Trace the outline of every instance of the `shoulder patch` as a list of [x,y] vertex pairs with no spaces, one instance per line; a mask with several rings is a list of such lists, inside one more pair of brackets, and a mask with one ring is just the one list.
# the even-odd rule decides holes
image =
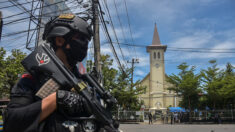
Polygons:
[[24,74],[23,73],[22,78],[28,78],[32,80],[33,80],[33,76],[29,74]]

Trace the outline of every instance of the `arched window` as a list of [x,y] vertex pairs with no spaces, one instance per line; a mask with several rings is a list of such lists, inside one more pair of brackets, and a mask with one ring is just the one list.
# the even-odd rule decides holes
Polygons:
[[154,52],[154,59],[156,59],[156,52]]
[[158,59],[160,59],[160,52],[158,52]]

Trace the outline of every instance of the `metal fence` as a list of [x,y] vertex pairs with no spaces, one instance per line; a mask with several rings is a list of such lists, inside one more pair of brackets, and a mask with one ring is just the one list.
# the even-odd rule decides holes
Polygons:
[[[197,111],[191,112],[191,118],[189,112],[177,112],[161,111],[163,112],[155,111],[151,111],[151,112],[153,116],[153,122],[158,122],[163,124],[172,123],[187,123],[192,122],[211,123],[231,123],[235,122],[235,110],[215,110],[211,111],[205,110],[201,110],[203,111]],[[148,121],[148,115],[149,111],[115,111],[117,112],[113,112],[114,117],[119,120],[122,121],[128,121],[141,122]]]
[[234,116],[235,114],[235,110],[213,110],[211,111],[201,111],[193,112],[191,113],[192,117],[189,117],[194,121],[199,121],[204,122],[202,121],[211,122],[215,122],[219,123],[224,122],[234,122],[235,120]]

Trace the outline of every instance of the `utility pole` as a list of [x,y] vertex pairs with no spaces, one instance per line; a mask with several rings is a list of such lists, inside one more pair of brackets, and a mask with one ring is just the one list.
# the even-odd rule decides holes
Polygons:
[[2,16],[2,12],[0,10],[0,39],[1,41],[2,31],[3,23]]
[[131,62],[127,61],[127,63],[131,63],[132,65],[131,69],[132,67],[132,71],[130,72],[132,72],[131,79],[131,92],[133,89],[133,76],[134,72],[133,74],[134,70],[134,65],[135,63],[139,63],[139,60],[137,59],[132,58],[132,61]]
[[41,5],[40,4],[39,16],[40,16],[38,20],[37,28],[38,28],[36,36],[36,47],[40,46],[39,45],[39,42],[43,39],[39,37],[41,36],[40,35],[41,29],[40,29],[42,25],[41,26],[42,22],[42,13],[44,4],[44,0],[40,3]]
[[99,20],[98,13],[99,15],[98,10],[98,2],[100,1],[96,0],[92,0],[92,4],[93,16],[93,25],[94,35],[93,39],[94,45],[94,56],[95,66],[95,70],[96,70],[98,75],[97,76],[98,81],[101,82],[102,82],[101,79],[101,66],[100,62],[101,58],[100,51],[100,43],[99,28]]

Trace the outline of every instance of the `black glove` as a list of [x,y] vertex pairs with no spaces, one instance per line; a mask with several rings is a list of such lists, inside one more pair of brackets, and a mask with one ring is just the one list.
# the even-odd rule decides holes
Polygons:
[[56,94],[57,108],[58,111],[68,115],[78,115],[78,116],[82,114],[83,116],[84,114],[84,112],[88,110],[86,110],[87,108],[87,103],[85,99],[80,95],[76,93],[62,90],[58,90]]

